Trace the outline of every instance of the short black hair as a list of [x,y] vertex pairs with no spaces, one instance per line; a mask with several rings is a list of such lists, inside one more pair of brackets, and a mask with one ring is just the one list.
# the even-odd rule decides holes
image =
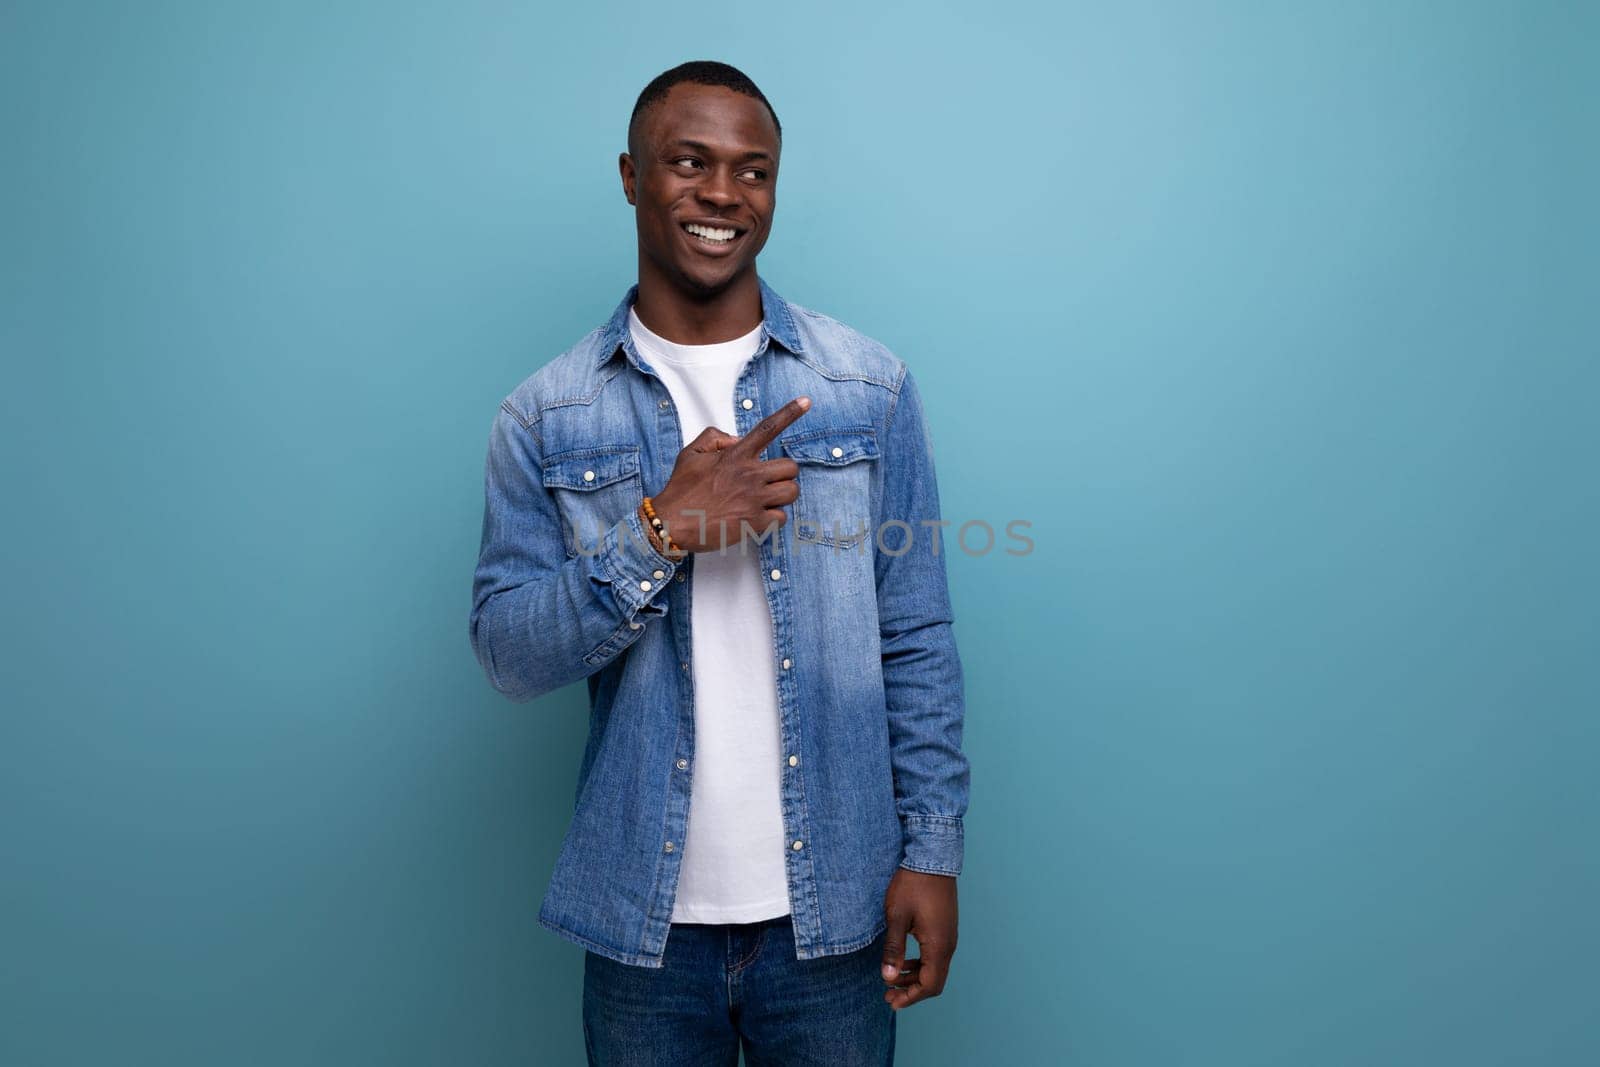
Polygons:
[[782,141],[782,127],[774,110],[764,94],[746,74],[731,65],[716,61],[701,60],[685,62],[658,75],[647,84],[640,94],[631,113],[628,126],[630,153],[633,149],[633,134],[640,116],[656,103],[664,99],[673,86],[684,83],[723,87],[758,100],[767,108],[777,130],[780,148]]

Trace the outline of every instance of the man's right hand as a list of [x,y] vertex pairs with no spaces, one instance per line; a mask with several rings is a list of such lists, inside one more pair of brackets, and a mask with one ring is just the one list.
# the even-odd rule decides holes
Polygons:
[[742,439],[713,427],[706,428],[679,453],[667,485],[651,500],[673,543],[689,552],[718,551],[739,541],[745,523],[758,534],[783,525],[788,517],[781,508],[798,498],[798,465],[789,458],[762,460],[759,455],[784,430],[809,409],[810,397],[797,397],[760,422]]

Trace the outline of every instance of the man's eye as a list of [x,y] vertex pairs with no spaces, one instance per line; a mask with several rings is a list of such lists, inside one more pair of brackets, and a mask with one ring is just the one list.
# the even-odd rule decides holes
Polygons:
[[765,180],[766,176],[766,172],[764,170],[754,169],[750,169],[743,172],[745,175],[749,175],[755,180]]
[[675,165],[688,165],[697,166],[699,165],[699,161],[693,157],[679,157],[673,161]]

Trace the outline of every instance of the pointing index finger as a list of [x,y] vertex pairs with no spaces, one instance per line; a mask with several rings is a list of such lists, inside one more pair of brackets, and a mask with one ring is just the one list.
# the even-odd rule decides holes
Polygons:
[[808,410],[810,406],[810,397],[803,396],[795,398],[757,424],[750,432],[738,440],[731,448],[750,456],[758,456],[784,430]]

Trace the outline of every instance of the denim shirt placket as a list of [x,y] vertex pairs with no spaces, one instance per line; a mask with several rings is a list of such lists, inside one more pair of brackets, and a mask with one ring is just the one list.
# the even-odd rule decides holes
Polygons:
[[[808,820],[802,773],[785,758],[782,764],[781,810],[786,834],[786,872],[795,942],[799,958],[813,959],[822,940],[814,866],[806,845]],[[666,831],[660,867],[642,947],[643,954],[660,957],[666,949],[675,894],[662,892],[663,885],[676,883],[690,806],[691,788],[689,777],[679,773],[669,794]],[[685,581],[682,588],[668,592],[677,647],[687,657],[679,662],[679,742],[674,759],[688,759],[688,773],[694,773],[695,690],[693,672],[691,615],[692,581]],[[664,383],[638,352],[627,330],[619,340],[630,366],[655,383],[650,387],[656,395],[656,484],[665,485],[684,443],[677,410]],[[763,586],[773,623],[777,659],[788,657],[791,643],[784,526],[759,546]],[[765,415],[758,380],[772,338],[764,322],[760,342],[736,383],[733,401],[737,436],[746,436]],[[783,752],[797,754],[802,750],[793,661],[789,670],[778,670],[776,680]],[[692,574],[692,554],[681,572]],[[741,401],[747,397],[754,403],[747,411]],[[775,569],[781,577],[770,578]]]

